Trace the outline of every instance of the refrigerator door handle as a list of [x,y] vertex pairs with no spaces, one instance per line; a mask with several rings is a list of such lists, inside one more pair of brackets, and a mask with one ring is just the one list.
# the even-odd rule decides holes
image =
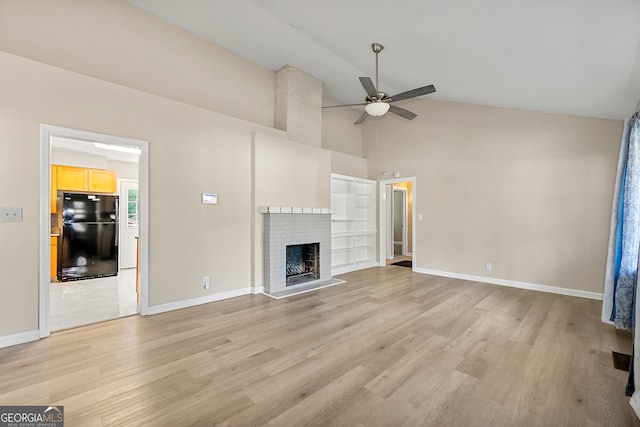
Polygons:
[[119,243],[119,197],[116,196],[114,201],[115,205],[115,222],[116,226],[115,235],[115,246],[118,247]]

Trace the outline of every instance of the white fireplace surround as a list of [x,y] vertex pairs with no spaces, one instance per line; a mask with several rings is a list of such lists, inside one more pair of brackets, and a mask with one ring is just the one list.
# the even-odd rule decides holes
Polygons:
[[273,207],[259,207],[260,212],[264,214],[264,287],[266,293],[272,294],[286,290],[286,246],[310,243],[319,243],[320,265],[320,276],[318,280],[306,282],[302,285],[324,282],[331,279],[331,212],[329,208],[311,208]]

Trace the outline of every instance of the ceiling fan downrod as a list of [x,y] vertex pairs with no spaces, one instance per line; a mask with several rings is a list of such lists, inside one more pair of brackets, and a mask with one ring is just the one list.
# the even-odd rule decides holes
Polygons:
[[378,55],[384,48],[385,47],[381,44],[377,43],[373,43],[371,47],[376,57],[376,67],[375,71],[376,75],[376,92],[380,92],[379,88],[378,71]]

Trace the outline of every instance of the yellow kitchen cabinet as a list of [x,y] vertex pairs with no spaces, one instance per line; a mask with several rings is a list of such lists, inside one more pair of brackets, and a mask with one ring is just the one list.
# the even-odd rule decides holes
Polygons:
[[51,278],[57,278],[57,256],[58,238],[53,236],[50,239],[50,274]]
[[57,185],[57,190],[74,191],[89,191],[89,169],[69,166],[59,166],[57,168],[57,177],[56,181]]
[[57,166],[52,165],[51,170],[51,180],[50,184],[51,190],[51,213],[57,213]]
[[55,165],[56,171],[56,190],[71,191],[81,191],[107,193],[116,193],[116,175],[115,171],[96,169],[83,168],[70,166]]
[[116,193],[116,175],[115,171],[93,169],[89,169],[89,187],[90,191],[98,192],[111,193]]

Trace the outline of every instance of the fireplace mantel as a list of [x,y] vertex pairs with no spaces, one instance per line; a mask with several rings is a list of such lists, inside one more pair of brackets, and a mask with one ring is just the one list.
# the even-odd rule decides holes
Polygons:
[[332,212],[330,208],[308,207],[298,207],[266,206],[259,207],[259,212],[263,214],[268,214],[272,213],[279,214],[331,214]]

